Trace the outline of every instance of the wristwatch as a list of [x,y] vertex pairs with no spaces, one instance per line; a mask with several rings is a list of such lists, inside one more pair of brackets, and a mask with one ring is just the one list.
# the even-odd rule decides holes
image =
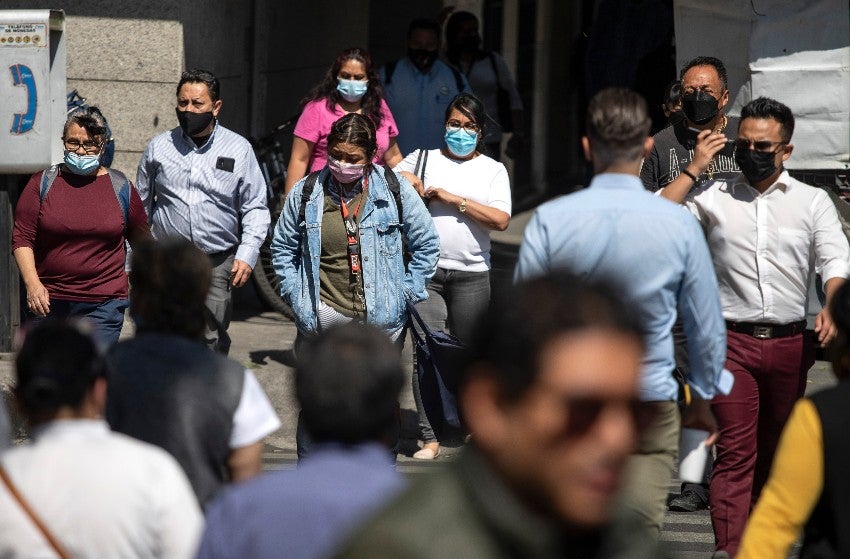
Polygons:
[[464,197],[458,206],[458,210],[462,213],[466,213],[467,209],[467,201]]

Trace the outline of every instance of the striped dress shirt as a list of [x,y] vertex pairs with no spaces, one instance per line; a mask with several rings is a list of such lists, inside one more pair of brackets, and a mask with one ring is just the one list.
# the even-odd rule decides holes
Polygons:
[[206,253],[211,254],[236,249],[235,258],[243,261],[254,267],[270,224],[266,185],[252,148],[246,139],[216,122],[213,132],[205,144],[199,147],[178,127],[153,138],[148,145],[139,164],[136,185],[148,214],[154,236],[180,235],[188,239]]

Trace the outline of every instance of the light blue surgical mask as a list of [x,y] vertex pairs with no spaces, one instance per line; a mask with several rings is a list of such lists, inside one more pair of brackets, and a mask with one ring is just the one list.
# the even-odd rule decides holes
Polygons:
[[450,152],[458,157],[466,157],[476,149],[478,142],[478,132],[471,133],[461,128],[446,128],[445,141]]
[[64,160],[65,165],[72,173],[80,175],[89,175],[99,168],[100,164],[100,154],[90,155],[85,155],[81,156],[74,152],[65,151]]
[[368,87],[368,80],[350,80],[338,78],[338,82],[337,89],[345,100],[349,102],[355,102],[360,100],[366,94]]

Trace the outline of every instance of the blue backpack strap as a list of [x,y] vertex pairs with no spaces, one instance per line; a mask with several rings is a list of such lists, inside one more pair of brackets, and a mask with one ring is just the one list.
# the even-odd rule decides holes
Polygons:
[[53,165],[44,171],[41,179],[39,192],[40,196],[40,203],[44,203],[43,202],[52,185],[59,173],[59,165]]
[[119,171],[107,167],[107,171],[115,193],[122,211],[125,235],[128,227],[130,200],[130,185],[129,181],[125,175]]

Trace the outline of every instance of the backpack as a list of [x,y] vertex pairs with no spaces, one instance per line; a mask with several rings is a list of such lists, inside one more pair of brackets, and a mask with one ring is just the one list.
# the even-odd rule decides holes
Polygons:
[[[305,211],[306,205],[312,194],[319,174],[321,170],[309,174],[303,187],[301,196],[301,200],[298,217],[299,223],[305,222]],[[398,214],[399,223],[403,225],[403,212],[401,195],[400,190],[400,184],[397,177],[394,172],[390,170],[386,170],[384,175],[391,193],[396,203]]]
[[[121,207],[124,227],[124,233],[126,234],[129,216],[130,196],[130,186],[129,181],[125,175],[119,171],[107,167],[107,171],[120,207]],[[60,171],[59,165],[53,165],[44,171],[40,184],[40,201],[42,204]]]
[[[385,66],[385,75],[384,86],[388,86],[392,81],[392,77],[397,66],[398,60],[389,61]],[[463,79],[461,74],[457,69],[450,65],[447,65],[452,72],[455,78],[458,94],[462,93],[464,89]]]

